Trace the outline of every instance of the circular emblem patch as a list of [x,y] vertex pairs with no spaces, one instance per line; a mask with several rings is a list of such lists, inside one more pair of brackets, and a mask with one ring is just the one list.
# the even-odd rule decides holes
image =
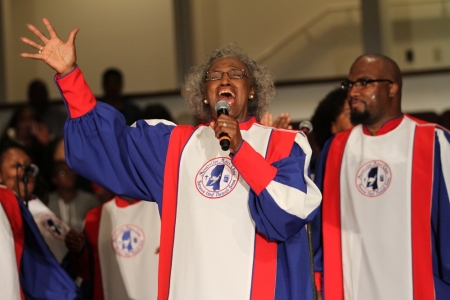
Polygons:
[[370,197],[376,197],[384,193],[388,188],[391,182],[391,171],[388,165],[382,161],[374,160],[376,161],[371,161],[365,164],[358,170],[356,178],[356,185],[359,191],[364,195]]
[[196,188],[202,195],[208,198],[215,199],[223,197],[229,194],[236,186],[239,179],[239,174],[232,163],[230,158],[226,157],[220,157],[218,158],[214,158],[203,165],[197,174],[195,181]]
[[126,224],[128,225],[123,225],[115,230],[112,235],[112,246],[116,254],[117,255],[123,257],[132,257],[139,253],[143,248],[145,240],[145,236],[143,231],[138,227],[131,224]]
[[64,223],[54,215],[52,214],[43,214],[39,216],[39,218],[40,222],[43,227],[52,234],[55,238],[60,240],[64,240],[66,235],[68,231],[68,229]]

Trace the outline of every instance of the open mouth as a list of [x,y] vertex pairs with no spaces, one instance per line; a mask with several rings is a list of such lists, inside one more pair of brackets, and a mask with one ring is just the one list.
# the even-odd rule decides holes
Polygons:
[[219,92],[219,96],[218,98],[219,102],[221,100],[230,101],[235,99],[235,95],[233,91],[229,90],[223,90]]

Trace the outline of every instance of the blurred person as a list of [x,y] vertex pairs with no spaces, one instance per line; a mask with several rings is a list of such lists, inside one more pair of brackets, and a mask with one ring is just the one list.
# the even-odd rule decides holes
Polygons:
[[48,91],[47,87],[44,81],[36,79],[29,83],[28,88],[28,104],[35,109],[37,115],[42,122],[48,126],[50,132],[55,138],[63,136],[63,129],[65,121],[67,118],[67,114],[64,109],[62,104],[58,107],[51,104],[49,98]]
[[[26,171],[25,167],[32,166],[32,161],[24,149],[18,146],[11,146],[3,149],[0,155],[0,183],[4,185],[15,192],[17,196],[25,202],[37,225],[45,241],[58,261],[61,262],[67,251],[64,242],[65,234],[69,231],[69,227],[58,218],[55,215],[40,199],[36,198],[33,194],[36,182],[36,174]],[[28,177],[24,182],[24,175]],[[25,171],[31,173],[25,175]]]
[[311,163],[311,175],[314,179],[317,160],[327,140],[339,132],[347,130],[354,126],[350,119],[350,108],[348,103],[347,92],[339,87],[329,92],[319,103],[315,110],[311,120],[314,129],[308,136],[314,154]]
[[[45,189],[48,190],[48,182],[50,175],[50,163],[49,156],[51,151],[49,146],[52,139],[47,125],[41,122],[34,109],[28,105],[24,105],[18,107],[12,116],[5,130],[2,135],[0,142],[0,147],[2,148],[16,145],[24,148],[30,156],[33,162],[39,166],[41,176],[45,181],[46,185]],[[46,201],[46,199],[41,200]]]
[[[16,191],[12,190],[2,184],[12,184],[23,190],[23,186],[14,183],[9,174],[8,168],[10,161],[5,165],[6,157],[14,153],[10,152],[3,152],[0,156],[0,241],[2,247],[2,254],[0,258],[0,287],[2,299],[41,299],[56,300],[65,299],[70,300],[79,298],[79,293],[77,287],[60,266],[44,240],[30,212]],[[19,172],[15,177],[23,176],[23,172]]]
[[[54,166],[54,162],[61,161],[65,161],[66,159],[65,157],[64,142],[63,138],[58,138],[53,140],[50,147],[50,151],[51,157],[47,160],[52,162],[50,166],[50,171],[51,173]],[[88,193],[93,194],[92,186],[90,181],[83,177],[77,174],[76,179],[77,177],[76,186],[77,188]],[[54,191],[57,187],[53,184],[53,180],[50,176],[49,181],[51,185],[50,187],[50,191]],[[54,174],[50,174],[51,177]],[[101,203],[99,202],[97,205]],[[109,199],[112,197],[108,198]],[[48,205],[48,200],[47,203]]]
[[125,197],[115,197],[88,212],[84,227],[84,234],[72,231],[66,236],[66,244],[71,252],[74,265],[78,275],[85,280],[93,280],[93,300],[152,299],[157,299],[158,268],[158,259],[157,250],[159,246],[161,221],[156,203],[144,201],[138,201]]
[[[38,54],[22,53],[23,57],[43,60],[58,73],[56,80],[68,104],[70,118],[65,125],[66,154],[69,164],[75,171],[120,195],[150,201],[156,201],[162,218],[161,240],[158,283],[158,299],[178,298],[189,299],[235,299],[252,297],[256,299],[313,299],[305,225],[313,218],[321,199],[319,191],[307,175],[311,151],[305,135],[292,131],[280,130],[258,124],[275,92],[272,78],[266,69],[258,65],[234,44],[217,49],[200,67],[193,69],[186,79],[182,92],[192,112],[211,123],[198,126],[178,126],[166,121],[138,121],[134,127],[127,127],[120,113],[100,102],[96,101],[76,64],[74,40],[78,29],[71,31],[67,43],[61,42],[48,19],[43,19],[50,36],[49,40],[33,25],[27,26],[40,40],[41,45],[24,37],[22,41],[39,50]],[[219,101],[226,101],[230,107],[228,114],[218,114],[214,108]],[[229,139],[229,145],[219,145],[219,138]]]
[[55,188],[49,195],[49,200],[47,206],[65,223],[71,228],[81,232],[84,218],[87,212],[100,204],[95,195],[82,189],[78,175],[70,169],[65,161],[64,144],[64,140],[59,138],[53,146],[52,178],[51,179],[52,183]]
[[136,121],[141,118],[141,109],[132,103],[127,99],[123,98],[122,93],[124,82],[122,72],[118,69],[114,68],[110,68],[105,70],[102,77],[103,98],[99,99],[99,100],[109,104],[119,111],[124,115],[127,125],[131,125]]
[[99,203],[102,204],[112,199],[115,195],[114,193],[102,187],[95,183],[91,183],[92,189],[95,196]]
[[360,124],[351,129],[337,134],[325,145],[317,168],[316,181],[323,192],[322,212],[314,218],[316,269],[323,278],[324,299],[406,299],[448,299],[450,292],[450,190],[450,133],[437,125],[418,120],[401,112],[402,77],[399,67],[392,59],[380,54],[364,54],[356,59],[352,65],[347,79],[341,86],[347,91],[352,123]]
[[71,228],[78,231],[82,231],[83,223],[86,214],[89,210],[99,205],[100,203],[96,198],[94,194],[84,191],[77,187],[77,174],[71,169],[69,167],[65,161],[55,161],[53,164],[53,169],[52,182],[57,189],[49,194],[49,199],[48,206],[55,214],[59,218]]
[[144,119],[161,119],[165,120],[176,123],[175,122],[170,111],[163,105],[158,103],[156,104],[150,104],[145,107],[142,117]]
[[[324,99],[321,100],[315,110],[311,119],[314,129],[315,140],[321,152],[327,140],[336,133],[350,129],[353,125],[350,119],[350,109],[347,98],[347,92],[340,87],[333,90],[326,95]],[[321,153],[319,152],[317,156]]]

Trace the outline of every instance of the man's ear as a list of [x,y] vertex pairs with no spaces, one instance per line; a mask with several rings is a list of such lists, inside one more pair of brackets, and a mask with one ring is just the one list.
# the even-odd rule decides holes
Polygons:
[[397,92],[399,87],[397,83],[392,83],[391,85],[390,83],[389,97],[392,97],[390,98],[394,97],[394,96]]

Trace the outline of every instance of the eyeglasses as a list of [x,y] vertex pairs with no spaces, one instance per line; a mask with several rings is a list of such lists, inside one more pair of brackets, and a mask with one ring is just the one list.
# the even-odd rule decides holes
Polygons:
[[376,82],[388,82],[392,84],[393,83],[391,80],[385,79],[359,79],[355,81],[346,80],[341,83],[341,88],[344,90],[349,90],[354,86],[355,86],[357,90],[361,90],[367,87],[367,85]]
[[211,71],[206,73],[206,81],[213,81],[222,79],[224,73],[228,73],[227,74],[230,79],[239,79],[248,78],[248,77],[244,69],[232,69],[226,72],[216,71]]

